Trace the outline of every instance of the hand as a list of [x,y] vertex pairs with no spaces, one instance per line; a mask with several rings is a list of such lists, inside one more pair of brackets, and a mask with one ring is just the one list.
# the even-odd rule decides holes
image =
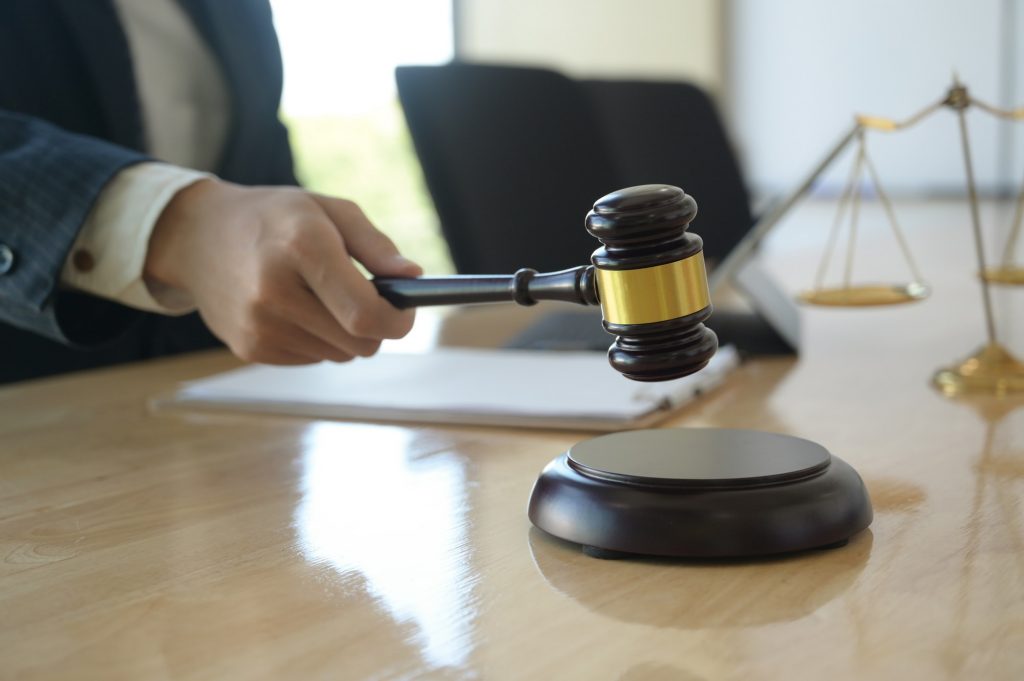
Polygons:
[[239,357],[248,361],[275,364],[303,364],[326,360],[341,362],[375,353],[383,339],[403,337],[412,327],[413,310],[399,311],[388,303],[352,262],[353,257],[375,275],[409,277],[423,273],[418,265],[400,255],[391,240],[374,227],[356,204],[350,201],[322,196],[294,188],[276,187],[248,188],[217,180],[203,180],[180,191],[164,209],[151,235],[144,273],[147,280],[191,293],[205,324]]

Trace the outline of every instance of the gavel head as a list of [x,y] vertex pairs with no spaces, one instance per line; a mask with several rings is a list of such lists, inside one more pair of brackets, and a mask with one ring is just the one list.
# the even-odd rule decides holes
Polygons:
[[705,366],[717,350],[717,336],[702,324],[712,313],[701,238],[685,231],[697,212],[696,202],[679,188],[666,185],[643,185],[614,192],[598,199],[586,220],[586,230],[604,244],[592,256],[596,277],[596,286],[606,330],[617,337],[609,352],[610,365],[628,378],[639,381],[664,381],[694,373]]

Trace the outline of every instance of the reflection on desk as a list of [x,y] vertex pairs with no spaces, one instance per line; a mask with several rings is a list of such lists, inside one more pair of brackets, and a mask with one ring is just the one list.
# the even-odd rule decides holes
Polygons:
[[[949,402],[927,384],[932,370],[981,343],[983,329],[972,269],[961,255],[971,248],[965,205],[931,204],[897,211],[935,293],[925,302],[896,309],[804,311],[805,350],[800,358],[755,359],[740,367],[719,390],[686,408],[667,425],[755,428],[792,434],[818,441],[859,470],[873,498],[875,523],[844,548],[751,563],[693,563],[593,560],[531,528],[525,514],[530,489],[541,468],[586,433],[433,426],[403,427],[271,417],[148,413],[144,403],[179,382],[238,366],[221,352],[27,383],[0,391],[0,676],[15,678],[227,678],[744,679],[1019,679],[1024,677],[1024,416],[1019,402]],[[833,211],[809,204],[765,244],[765,260],[790,291],[804,287]],[[488,314],[512,320],[519,312],[461,311],[438,327],[423,326],[468,344],[497,331]],[[1006,290],[994,292],[1004,340],[1021,356],[1024,342],[1012,324],[1024,299]]]
[[[472,645],[471,626],[474,612],[469,585],[474,579],[467,559],[470,550],[465,462],[450,452],[435,452],[427,456],[409,456],[417,450],[413,434],[403,428],[336,427],[332,424],[315,424],[306,432],[301,477],[303,497],[293,516],[299,547],[308,563],[329,569],[326,579],[343,592],[352,584],[376,600],[396,622],[407,623],[417,646],[431,668],[464,668]],[[366,452],[361,456],[339,457],[342,451]]]
[[[538,570],[551,587],[597,613],[628,623],[636,623],[660,628],[669,627],[688,629],[747,627],[794,620],[809,615],[834,598],[846,592],[870,557],[873,536],[870,529],[857,534],[834,561],[801,560],[811,554],[782,556],[751,561],[721,561],[707,560],[679,561],[654,558],[613,562],[600,571],[591,569],[591,560],[575,546],[532,528],[529,535],[530,548]],[[742,592],[743,599],[736,597],[736,584],[752,578],[757,579],[766,588],[755,592]],[[658,589],[636,590],[633,585],[648,578],[660,585]],[[674,602],[667,608],[664,599],[670,593]]]

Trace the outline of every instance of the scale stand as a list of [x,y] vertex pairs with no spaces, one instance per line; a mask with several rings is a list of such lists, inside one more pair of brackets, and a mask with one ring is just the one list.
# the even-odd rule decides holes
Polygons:
[[562,539],[579,544],[589,556],[612,558],[640,555],[691,558],[749,558],[845,545],[849,538],[872,523],[872,507],[861,478],[850,466],[816,443],[791,436],[746,430],[701,428],[636,430],[605,435],[578,443],[546,466],[533,488],[528,515],[537,528]]
[[[891,203],[881,188],[877,173],[865,153],[864,138],[866,130],[897,132],[914,126],[945,107],[957,114],[976,259],[981,286],[982,300],[987,339],[980,349],[968,357],[936,372],[931,382],[947,397],[993,396],[1006,397],[1024,395],[1024,362],[1016,359],[998,339],[990,296],[990,284],[1024,285],[1024,266],[1014,264],[1014,255],[1024,221],[1024,183],[1021,188],[1002,265],[991,268],[987,266],[965,112],[972,106],[1000,119],[1024,121],[1024,108],[1000,109],[970,95],[967,88],[954,76],[953,84],[942,98],[904,121],[874,116],[857,115],[855,125],[828,152],[796,189],[763,216],[746,237],[714,270],[709,280],[712,293],[732,277],[795,204],[809,192],[816,181],[850,144],[856,141],[859,145],[850,178],[840,199],[840,208],[814,289],[801,297],[805,303],[846,307],[903,303],[923,299],[930,291],[922,282],[894,216]],[[857,181],[862,167],[867,169],[914,278],[908,284],[851,286],[852,250],[856,230]],[[825,289],[821,285],[845,205],[852,198],[853,207],[844,281],[841,287]]]

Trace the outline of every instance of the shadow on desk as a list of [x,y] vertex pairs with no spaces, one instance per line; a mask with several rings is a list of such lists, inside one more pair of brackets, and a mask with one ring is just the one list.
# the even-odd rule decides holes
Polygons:
[[[746,627],[794,620],[807,616],[845,592],[854,582],[866,564],[871,552],[873,537],[870,529],[855,535],[846,546],[837,549],[819,550],[753,561],[687,560],[652,558],[605,561],[584,555],[579,546],[556,538],[531,527],[529,535],[529,547],[537,569],[549,585],[591,611],[623,622],[682,629]],[[736,587],[744,582],[745,572],[767,587],[755,593],[750,593]],[[659,585],[650,589],[635,588],[638,581]],[[586,569],[597,561],[600,569]]]

